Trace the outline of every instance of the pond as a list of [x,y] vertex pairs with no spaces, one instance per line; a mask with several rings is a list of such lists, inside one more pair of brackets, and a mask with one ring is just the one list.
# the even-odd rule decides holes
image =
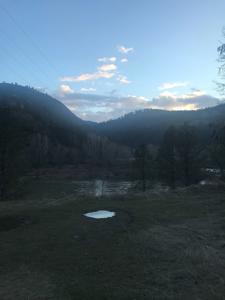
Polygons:
[[[73,181],[74,187],[74,192],[79,195],[93,195],[97,197],[105,196],[118,195],[124,195],[128,193],[132,193],[133,194],[142,191],[142,182],[139,180],[128,181],[123,181],[95,179],[95,180],[78,181]],[[158,191],[164,191],[168,190],[168,187],[163,185],[162,184],[146,180],[146,190],[152,190],[154,189]]]
[[115,181],[96,179],[97,180],[78,181],[74,181],[74,188],[76,193],[79,194],[84,195],[88,194],[93,195],[97,197],[100,197],[104,195],[112,195],[117,194],[122,195],[126,194],[131,191],[133,191],[136,189],[137,183],[136,181]]

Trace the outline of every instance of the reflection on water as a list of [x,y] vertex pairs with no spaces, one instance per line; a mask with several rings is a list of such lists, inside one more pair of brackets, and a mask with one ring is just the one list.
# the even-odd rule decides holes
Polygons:
[[101,219],[110,218],[115,216],[115,212],[107,211],[103,210],[99,210],[99,211],[92,212],[84,214],[84,216],[91,218],[97,219]]
[[100,197],[104,195],[109,195],[118,194],[123,195],[136,188],[137,182],[133,181],[112,181],[97,179],[98,180],[88,181],[76,181],[74,182],[75,190],[76,193],[84,195],[87,194],[95,195],[96,197]]

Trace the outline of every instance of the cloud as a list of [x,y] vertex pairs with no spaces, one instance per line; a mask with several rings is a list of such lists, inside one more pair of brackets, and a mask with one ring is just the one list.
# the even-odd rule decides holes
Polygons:
[[129,81],[125,75],[120,75],[122,74],[118,75],[117,80],[118,81],[123,84],[129,84],[132,82],[130,81]]
[[112,78],[115,74],[113,73],[105,72],[97,71],[99,72],[91,73],[85,73],[78,76],[72,76],[62,77],[61,80],[63,82],[76,82],[91,81],[96,80],[101,78],[105,78],[107,79]]
[[130,95],[126,97],[120,97],[111,95],[109,96],[99,95],[93,94],[76,93],[72,94],[68,94],[66,98],[62,96],[60,99],[67,107],[77,115],[82,118],[86,120],[99,121],[97,122],[104,121],[110,119],[119,117],[124,114],[140,109],[147,108],[149,101],[146,97],[142,96],[136,96]]
[[74,90],[68,85],[63,84],[59,86],[61,87],[59,88],[61,93],[64,94],[70,94],[74,93]]
[[160,90],[164,90],[176,88],[183,87],[185,87],[190,83],[186,82],[167,82],[169,83],[164,83],[160,86],[157,88]]
[[94,88],[81,88],[81,92],[94,92],[97,90]]
[[106,64],[104,65],[103,65],[99,67],[98,68],[99,71],[102,72],[108,72],[115,71],[117,68],[118,67],[114,64]]
[[220,101],[218,98],[208,95],[204,92],[199,90],[192,90],[192,91],[186,94],[178,94],[167,91],[162,92],[159,96],[154,98],[151,100],[151,104],[152,108],[164,109],[171,110],[195,110],[207,107],[214,106],[220,103]]
[[221,100],[215,97],[208,95],[202,91],[198,90],[192,90],[186,94],[177,94],[170,91],[164,91],[152,99],[144,96],[133,95],[123,96],[118,96],[116,92],[114,92],[108,95],[100,95],[88,93],[88,89],[79,93],[71,93],[63,94],[59,92],[53,96],[60,100],[77,115],[82,118],[87,120],[98,121],[98,122],[107,120],[117,118],[127,113],[137,110],[154,108],[152,109],[181,110],[194,110],[207,107],[214,106],[222,102]]
[[[114,77],[119,72],[116,72],[117,68],[117,66],[115,63],[118,59],[114,56],[110,57],[102,57],[98,58],[99,63],[100,62],[104,64],[98,66],[96,71],[92,73],[83,73],[79,75],[73,76],[62,76],[60,79],[61,82],[77,82],[94,81],[98,79],[110,79]],[[131,48],[127,48],[124,46],[118,46],[118,51],[124,54],[126,54],[133,51],[135,49]],[[116,80],[123,84],[129,84],[130,82],[125,75],[119,75]],[[123,63],[128,62],[128,58],[121,58],[120,62]],[[71,91],[67,90],[68,94]]]
[[47,93],[48,92],[48,88],[47,87],[35,86],[34,87],[35,89],[42,93]]
[[103,58],[98,58],[98,61],[101,62],[116,62],[117,58],[115,57],[101,57]]
[[[63,82],[74,82],[93,81],[102,78],[108,79],[112,78],[115,74],[114,72],[116,71],[117,67],[116,65],[112,63],[113,64],[104,64],[98,67],[97,71],[93,73],[85,73],[81,74],[78,76],[65,76],[59,79]],[[109,59],[114,59],[114,57],[113,57]]]
[[127,47],[121,45],[117,47],[118,51],[123,54],[127,54],[127,53],[135,51],[133,50],[135,49],[131,47],[129,48],[125,48]]

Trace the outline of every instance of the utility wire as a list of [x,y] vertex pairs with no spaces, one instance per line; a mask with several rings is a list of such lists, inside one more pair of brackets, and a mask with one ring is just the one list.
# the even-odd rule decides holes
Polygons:
[[[24,77],[19,71],[18,73],[18,70],[13,67],[9,64],[9,65],[6,66],[10,69],[11,69],[12,73],[13,74],[17,74],[17,76],[21,81],[22,82],[26,83],[27,81]],[[8,53],[6,52],[4,52],[2,47],[0,47],[0,51],[4,53]]]
[[11,20],[17,28],[21,29],[20,30],[29,41],[30,41],[33,46],[39,53],[42,57],[47,63],[54,71],[57,75],[59,78],[58,73],[58,72],[54,65],[52,64],[42,50],[39,46],[30,36],[24,29],[11,14],[8,9],[7,9],[3,6],[0,3],[0,7]]
[[[32,58],[28,55],[26,54],[28,53],[24,53],[23,49],[17,44],[16,43],[13,39],[10,39],[8,35],[6,35],[4,31],[0,28],[0,34],[12,44],[10,45],[14,45],[16,48],[16,49],[20,51],[20,54],[21,52],[23,56],[28,62],[29,60],[29,62],[31,66],[32,64],[37,71],[37,66],[34,62]],[[44,74],[46,78],[47,80],[48,78],[48,77],[47,73],[46,73],[41,70],[39,70],[39,73]],[[38,78],[38,81],[42,81],[43,80]],[[34,76],[37,78],[37,75]],[[35,74],[35,72],[32,73]]]
[[[7,49],[8,48],[5,48],[1,47],[1,49],[0,47],[1,51],[5,53],[9,58],[15,62],[15,64],[23,66],[20,68],[23,69],[24,69],[24,64],[19,61],[17,57],[16,57],[10,53],[9,52]],[[43,85],[44,83],[32,73],[30,77],[34,77],[36,82],[37,80],[39,83],[39,84]],[[25,76],[22,76],[23,78],[23,80],[24,78],[26,83],[27,81],[24,77]],[[15,72],[18,73],[18,71]]]

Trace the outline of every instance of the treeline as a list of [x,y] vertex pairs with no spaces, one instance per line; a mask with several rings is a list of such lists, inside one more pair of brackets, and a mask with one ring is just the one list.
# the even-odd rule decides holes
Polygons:
[[83,157],[83,145],[85,137],[72,128],[64,128],[55,126],[41,122],[33,116],[20,108],[16,107],[12,108],[7,106],[1,106],[0,109],[0,190],[0,199],[3,200],[9,198],[17,189],[17,187],[22,185],[22,177],[30,171],[35,170],[36,177],[38,176],[39,170],[46,166],[60,166],[69,163],[75,164],[81,161]]
[[169,126],[173,126],[178,127],[182,126],[185,122],[197,128],[199,133],[199,142],[203,143],[207,143],[211,133],[210,124],[214,124],[218,122],[223,122],[225,113],[225,104],[223,103],[214,107],[207,108],[194,111],[171,111],[151,109],[140,110],[123,116],[123,117],[105,122],[92,125],[98,135],[105,136],[117,143],[126,145],[135,148],[142,144],[146,144],[159,145],[165,132]]
[[198,183],[201,180],[205,178],[208,169],[218,169],[221,178],[225,179],[225,125],[223,124],[212,126],[211,130],[211,134],[207,144],[202,144],[197,128],[187,124],[177,127],[171,126],[166,131],[158,148],[152,145],[142,144],[141,146],[137,147],[134,153],[134,175],[142,181],[142,189],[145,190],[147,181],[158,181],[163,182],[172,188],[179,186],[187,186]]
[[[216,168],[220,170],[221,177],[224,177],[225,169],[225,135],[224,116],[215,114],[219,107],[211,109],[214,113],[213,122],[208,123],[208,119],[199,126],[194,126],[192,122],[184,124],[179,123],[174,126],[168,126],[157,131],[156,118],[153,122],[154,134],[158,140],[141,139],[142,134],[139,130],[139,140],[130,132],[126,132],[127,139],[131,140],[135,147],[130,147],[124,144],[116,143],[114,139],[107,136],[99,136],[90,129],[85,122],[76,117],[60,102],[31,88],[7,84],[0,84],[0,201],[14,197],[19,187],[23,187],[26,176],[31,174],[37,178],[41,176],[41,171],[46,168],[58,168],[72,166],[75,172],[81,165],[85,165],[86,171],[90,178],[100,177],[104,179],[109,178],[120,178],[122,172],[126,178],[139,179],[142,183],[142,189],[145,190],[147,181],[163,182],[173,188],[182,185],[189,185],[197,182],[203,178],[203,171],[208,168]],[[147,117],[146,122],[144,137],[152,135],[153,130],[148,130],[149,126]],[[134,121],[133,127],[137,126]]]
[[41,120],[20,107],[16,106],[12,107],[1,105],[0,110],[0,200],[6,200],[15,197],[16,193],[24,186],[26,175],[31,175],[38,179],[41,175],[44,168],[64,168],[68,166],[72,166],[75,173],[81,164],[87,168],[86,172],[90,177],[99,176],[103,178],[112,168],[118,162],[128,160],[132,155],[131,150],[127,147],[118,145],[110,141],[106,138],[101,138],[95,135],[82,131],[76,127],[67,125],[63,127],[59,124]]

